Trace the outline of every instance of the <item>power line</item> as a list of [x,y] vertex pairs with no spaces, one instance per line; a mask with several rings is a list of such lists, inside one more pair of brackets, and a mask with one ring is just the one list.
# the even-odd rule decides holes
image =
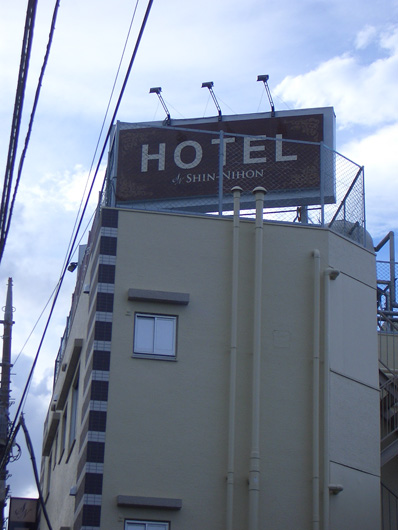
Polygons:
[[97,153],[101,138],[105,125],[106,120],[115,89],[118,78],[130,35],[132,27],[134,22],[139,0],[136,0],[136,3],[126,38],[117,70],[105,113],[92,160],[88,174],[86,182],[81,201],[79,206],[74,225],[72,231],[70,240],[67,249],[64,265],[65,267],[67,265],[69,260],[67,258],[73,237],[74,232],[77,225],[84,198],[87,188],[89,180],[94,164],[95,158]]
[[48,43],[44,59],[36,90],[35,97],[24,146],[21,156],[18,169],[16,182],[12,200],[7,220],[6,229],[2,232],[2,236],[0,248],[0,263],[3,255],[12,217],[16,196],[21,176],[23,166],[29,142],[39,98],[43,79],[47,64],[50,52],[53,37],[55,29],[55,26],[60,0],[56,0],[52,20]]
[[52,530],[52,525],[51,525],[43,495],[40,484],[40,480],[35,457],[33,445],[27,428],[25,422],[24,417],[22,414],[18,426],[21,425],[25,435],[25,438],[29,454],[30,454],[35,480],[39,496],[39,501],[49,530]]
[[11,193],[12,183],[21,121],[29,64],[31,50],[33,38],[33,33],[37,4],[37,0],[29,0],[26,16],[19,72],[12,122],[9,146],[0,211],[0,263],[4,251],[6,232],[6,228],[9,214],[8,209]]
[[106,147],[108,141],[111,133],[116,116],[120,106],[121,102],[138,50],[152,6],[154,0],[149,0],[147,7],[136,42],[134,49],[124,80],[110,124],[101,152],[100,156],[82,212],[79,221],[62,274],[59,280],[54,298],[46,324],[24,389],[18,408],[11,426],[5,455],[0,462],[0,470],[4,469],[11,446],[10,441],[15,438],[14,431],[16,428],[18,419],[22,411],[31,382],[41,349],[60,291],[71,255],[73,254],[76,241],[88,204]]
[[[76,247],[71,256],[69,253],[75,229],[78,222],[80,212],[89,180],[89,177],[93,168],[96,155],[100,142],[108,113],[113,96],[123,60],[134,21],[139,1],[137,0],[129,27],[119,63],[111,92],[100,131],[92,160],[85,187],[76,217],[67,249],[64,262],[61,270],[61,274],[65,266],[67,266],[76,249]],[[14,362],[14,367],[17,362],[24,349],[31,337],[41,318],[57,289],[57,286],[55,286],[49,298],[41,312],[25,342]],[[87,230],[94,215],[94,212],[90,217],[90,218],[79,240],[78,246]],[[52,26],[55,26],[56,10],[54,10],[53,21]],[[56,9],[58,9],[59,1],[57,3]]]
[[51,300],[55,292],[56,292],[57,287],[56,285],[52,292],[35,323],[20,351],[17,356],[13,362],[13,366],[15,366],[17,362],[25,347],[29,341],[39,322]]
[[[63,269],[69,263],[70,259],[73,255],[68,255],[73,237],[74,231],[78,222],[80,210],[82,206],[90,175],[92,170],[102,134],[116,85],[127,46],[131,31],[134,22],[139,0],[137,0],[136,3],[121,56],[113,85],[105,113],[95,150],[85,187],[77,214],[75,223],[72,230],[70,241],[68,245],[64,263],[61,270],[61,275]],[[50,303],[54,294],[55,294],[58,286],[58,283],[54,288],[49,298],[41,312],[19,353],[13,363],[14,367],[17,362],[25,347],[30,339],[40,320],[43,315],[45,310]],[[94,212],[90,217],[89,221],[80,238],[78,244],[78,246],[87,230],[94,215]],[[58,0],[54,11],[52,29],[55,25],[56,15],[59,4]],[[50,41],[47,48],[48,51]]]
[[[3,349],[1,367],[0,411],[0,452],[2,458],[4,455],[4,450],[7,445],[9,418],[10,396],[11,347],[12,343],[13,310],[12,301],[12,278],[9,278],[7,291],[6,304],[4,311],[4,320],[0,322],[4,324],[3,345]],[[4,526],[4,510],[6,502],[7,491],[6,486],[7,471],[5,467],[0,474],[0,509],[2,525]]]

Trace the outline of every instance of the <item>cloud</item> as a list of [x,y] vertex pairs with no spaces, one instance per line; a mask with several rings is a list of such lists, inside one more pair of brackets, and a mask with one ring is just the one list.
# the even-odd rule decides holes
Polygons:
[[[37,491],[34,485],[34,477],[31,459],[29,455],[23,431],[20,428],[16,440],[20,450],[15,447],[12,453],[16,455],[20,452],[20,459],[9,463],[8,468],[9,473],[13,476],[13,482],[11,488],[11,495],[36,498],[37,496]],[[41,443],[44,421],[46,416],[48,405],[48,389],[46,396],[43,392],[43,389],[39,387],[36,395],[36,384],[33,383],[29,396],[23,411],[28,432],[34,447],[36,463],[40,475]],[[11,419],[16,412],[16,406],[12,406],[10,411]],[[19,390],[16,388],[14,398],[18,396]],[[27,362],[30,366],[31,361]],[[23,364],[27,364],[24,360]]]
[[[45,211],[51,210],[56,211],[61,209],[64,212],[76,212],[80,204],[83,197],[86,197],[87,192],[91,184],[94,172],[89,175],[87,170],[79,164],[70,169],[62,172],[41,174],[36,180],[29,182],[21,188],[21,194],[18,199],[25,205],[32,204],[34,210],[36,213],[38,204]],[[102,167],[96,179],[94,198],[95,203],[98,197],[96,193],[101,187],[106,167]],[[27,215],[35,213],[29,209]]]
[[[265,8],[263,1],[207,0],[195,4],[181,0],[160,1],[154,3],[117,119],[132,122],[163,118],[162,108],[156,115],[157,99],[148,94],[150,87],[161,85],[173,117],[215,115],[215,110],[207,92],[200,88],[202,82],[212,80],[224,114],[235,112],[247,113],[258,111],[262,88],[256,81],[257,75],[268,73],[273,96],[289,101],[290,107],[335,106],[340,139],[348,130],[356,139],[342,142],[342,153],[365,166],[368,225],[373,235],[398,227],[393,201],[398,184],[394,178],[397,161],[394,154],[397,116],[397,29],[386,25],[397,15],[397,0],[380,0],[376,3],[359,0],[302,0],[269,0]],[[8,275],[14,279],[15,331],[13,337],[14,357],[18,354],[57,282],[86,180],[87,174],[127,33],[135,3],[118,0],[111,2],[70,0],[61,3],[51,53],[44,80],[9,239],[0,274],[4,295]],[[51,387],[53,366],[63,331],[76,276],[68,272],[42,349],[26,406],[27,425],[36,444],[36,458],[40,459],[40,440]],[[23,2],[8,2],[0,21],[0,56],[1,72],[0,95],[0,158],[6,159],[26,8]],[[38,5],[24,110],[29,113],[47,42],[54,1],[42,0]],[[25,348],[14,369],[13,390],[14,398],[21,392],[39,343],[46,317],[46,312]],[[30,461],[25,455],[11,467],[14,494],[35,496]],[[133,49],[145,6],[141,5],[126,52],[117,89],[117,95]],[[270,109],[263,95],[262,111]],[[97,189],[93,193],[93,209],[98,198]],[[96,179],[101,184],[103,174]]]
[[382,238],[392,229],[398,230],[398,214],[396,206],[396,191],[398,187],[398,175],[396,169],[398,165],[398,152],[396,148],[398,133],[398,123],[380,128],[368,136],[361,139],[353,139],[342,146],[342,152],[353,160],[360,161],[365,168],[365,188],[367,223],[372,235],[377,238]]
[[[13,343],[14,357],[19,354],[59,280],[75,220],[89,172],[81,166],[76,166],[70,171],[46,173],[35,179],[28,179],[22,184],[14,212],[10,231],[0,273],[0,282],[6,286],[8,276],[13,278],[14,307],[16,307]],[[66,271],[64,283],[40,356],[43,360],[43,365],[39,363],[39,378],[44,377],[43,373],[46,365],[52,367],[64,329],[66,317],[74,287],[75,276]],[[51,304],[51,302],[24,349],[24,355],[31,359],[35,356]],[[82,235],[97,204],[99,191],[103,177],[103,168],[97,178],[90,203],[80,235]],[[82,239],[86,243],[87,235]]]
[[[396,95],[396,88],[398,81],[398,26],[379,34],[380,57],[369,64],[362,64],[352,51],[323,62],[315,69],[296,77],[288,76],[276,87],[275,94],[283,100],[288,102],[297,107],[311,107],[334,106],[339,127],[343,128],[354,125],[359,125],[370,127],[386,123],[391,123],[398,119],[398,99]],[[387,52],[387,56],[382,55]]]
[[365,49],[374,38],[377,32],[377,31],[375,27],[371,25],[366,25],[357,35],[355,45],[357,49]]
[[[398,214],[396,210],[396,191],[398,187],[398,177],[396,171],[398,164],[398,154],[396,146],[398,135],[398,99],[395,94],[398,81],[398,26],[379,27],[367,24],[357,34],[355,40],[355,49],[350,49],[321,63],[315,68],[301,75],[286,77],[274,91],[276,96],[290,103],[290,107],[312,107],[333,106],[336,113],[340,139],[339,152],[365,167],[365,188],[367,225],[373,237],[382,239],[390,230],[398,230]],[[363,50],[372,48],[371,60],[364,61]]]

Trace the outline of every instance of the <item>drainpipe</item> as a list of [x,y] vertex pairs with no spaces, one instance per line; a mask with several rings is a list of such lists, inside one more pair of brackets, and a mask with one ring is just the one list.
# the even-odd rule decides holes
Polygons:
[[232,189],[234,200],[233,237],[232,262],[231,316],[231,334],[230,357],[230,376],[229,399],[229,416],[228,439],[228,460],[227,483],[227,495],[226,526],[227,530],[233,530],[233,505],[234,483],[234,465],[235,443],[236,390],[237,339],[238,304],[239,243],[240,216],[240,199],[242,188],[237,186]]
[[395,276],[395,243],[394,232],[390,231],[377,246],[373,247],[376,253],[389,241],[389,260],[390,268],[390,299],[387,305],[389,310],[398,307],[398,305],[396,302]]
[[319,353],[320,335],[320,253],[316,248],[313,252],[314,264],[313,304],[314,315],[313,318],[313,405],[312,446],[313,452],[312,475],[312,494],[313,506],[312,529],[319,530],[320,520],[320,513],[319,502],[320,496],[319,457],[320,453],[319,448],[319,408],[320,386],[320,357]]
[[329,442],[330,433],[329,416],[329,406],[330,398],[329,394],[330,380],[330,363],[329,359],[330,349],[329,333],[330,317],[330,280],[335,280],[340,273],[338,270],[329,267],[324,272],[324,343],[324,391],[323,395],[324,401],[324,413],[323,430],[324,444],[323,467],[323,530],[329,530],[329,500],[330,494],[329,490],[330,478],[330,465]]
[[257,187],[252,191],[255,195],[256,207],[255,244],[255,263],[254,286],[254,316],[253,363],[252,396],[252,418],[251,449],[249,469],[249,530],[258,530],[259,520],[259,502],[260,480],[260,449],[259,445],[260,437],[260,386],[261,376],[260,372],[261,350],[262,295],[262,276],[263,254],[263,220],[264,198],[267,191],[262,187]]
[[392,302],[392,306],[394,307],[398,307],[396,300],[395,277],[395,249],[394,232],[390,232],[389,234],[390,238],[390,287]]

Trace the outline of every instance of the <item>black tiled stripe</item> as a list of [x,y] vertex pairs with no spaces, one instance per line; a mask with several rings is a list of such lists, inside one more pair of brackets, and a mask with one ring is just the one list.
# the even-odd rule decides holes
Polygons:
[[[78,480],[83,472],[84,473],[75,502],[75,511],[80,505],[81,509],[76,515],[74,530],[80,530],[83,526],[100,527],[101,506],[86,504],[81,505],[84,494],[102,495],[103,473],[84,472],[87,463],[99,464],[104,462],[105,443],[90,441],[88,437],[90,433],[105,433],[107,415],[106,411],[89,410],[80,441],[82,453],[78,466]],[[109,372],[110,364],[110,351],[93,350],[94,341],[111,341],[112,335],[112,323],[95,320],[94,329],[89,341],[86,358],[86,362],[90,357],[90,364],[87,368],[85,382],[87,393],[84,408],[86,413],[91,401],[108,402],[108,381],[92,380],[92,370]],[[91,278],[90,299],[90,307],[92,308],[91,323],[97,312],[112,314],[113,310],[114,294],[98,292],[97,283],[114,285],[115,279],[115,265],[99,263],[101,255],[106,256],[116,256],[117,244],[117,238],[107,235],[102,235],[98,247],[98,252],[93,258],[93,271],[97,266],[98,273]],[[118,228],[118,210],[104,208],[101,212],[101,227]],[[88,329],[92,329],[90,324]]]
[[96,494],[101,495],[102,492],[103,476],[102,474],[92,473],[87,473],[85,476],[84,494]]
[[101,506],[95,505],[83,505],[82,525],[85,526],[100,527]]
[[104,452],[105,446],[104,442],[98,442],[88,441],[87,444],[87,458],[86,462],[95,463],[104,463]]
[[96,321],[95,323],[94,340],[103,341],[111,341],[112,335],[112,323],[108,322]]
[[98,292],[97,295],[96,307],[96,311],[105,312],[113,312],[113,305],[114,297],[113,293],[106,293]]
[[118,210],[112,209],[108,209],[104,208],[102,211],[102,226],[104,227],[108,227],[117,228],[118,226]]
[[109,283],[114,284],[115,282],[115,265],[104,264],[100,264],[98,268],[98,283]]
[[117,240],[115,237],[105,236],[101,236],[100,245],[100,254],[105,255],[117,256],[116,255]]
[[107,401],[108,399],[108,385],[109,387],[108,381],[101,381],[93,380],[91,384],[91,400],[96,401]]
[[109,371],[110,367],[110,352],[106,351],[94,350],[93,355],[93,364],[92,369],[94,370],[105,371]]
[[90,411],[89,415],[88,424],[88,430],[91,431],[101,432],[105,432],[106,428],[106,424],[107,414],[105,411]]

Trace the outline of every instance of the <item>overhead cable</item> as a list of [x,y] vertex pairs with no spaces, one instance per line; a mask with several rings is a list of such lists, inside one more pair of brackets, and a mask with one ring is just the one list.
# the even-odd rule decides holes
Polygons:
[[19,425],[21,425],[25,435],[25,438],[29,454],[30,454],[35,480],[39,496],[39,500],[43,514],[46,520],[48,530],[53,530],[49,518],[41,488],[39,475],[37,467],[36,462],[33,445],[27,428],[25,422],[24,417],[25,416],[21,415]]
[[84,196],[86,192],[89,180],[94,164],[96,156],[101,139],[102,134],[105,126],[106,121],[118,78],[131,32],[132,26],[134,22],[139,0],[136,0],[136,3],[128,31],[117,70],[105,113],[100,131],[92,160],[88,174],[85,186],[72,231],[66,254],[65,261],[63,266],[66,267],[69,261],[68,256],[69,251],[71,247],[74,232],[78,223],[79,216],[82,206],[84,200]]
[[[118,77],[133,24],[139,0],[137,0],[132,18],[124,46],[112,89],[106,110],[97,143],[88,175],[90,175],[94,164],[94,162],[108,113]],[[58,286],[55,286],[49,298],[41,312],[19,353],[13,363],[15,365],[38,324],[45,310],[49,304]],[[62,271],[69,262],[69,251],[72,243],[74,231],[78,222],[80,212],[83,202],[89,179],[88,177],[86,183],[76,218],[76,220],[72,230],[70,241],[68,245],[64,263],[63,262]],[[55,26],[56,15],[59,5],[59,0],[58,0],[54,10],[52,26],[51,27],[49,43],[47,49],[49,52],[49,45],[52,38],[51,35]],[[80,238],[79,245],[93,217],[94,213],[90,218],[89,222]],[[15,198],[15,191],[14,193],[13,202]],[[20,171],[17,176],[20,177]]]
[[55,26],[60,0],[56,0],[54,9],[49,37],[46,51],[36,90],[34,102],[31,114],[27,133],[24,146],[19,163],[16,182],[15,184],[13,196],[7,220],[6,227],[2,236],[0,250],[0,263],[3,255],[9,230],[16,197],[25,158],[29,142],[39,98],[43,79],[47,64],[50,52],[53,37],[55,29]]
[[[99,169],[101,161],[105,151],[106,146],[112,130],[113,124],[117,114],[129,77],[133,65],[136,57],[153,2],[153,0],[149,0],[145,14],[135,46],[125,77],[112,118],[103,146],[97,166],[91,184],[72,244],[61,276],[58,283],[51,308],[33,363],[19,403],[18,408],[11,426],[6,450],[4,454],[8,455],[11,448],[10,441],[13,437],[14,430],[17,424],[18,419],[22,411],[31,382],[41,349],[61,288],[70,258],[74,252],[74,248],[77,238],[91,194]],[[0,471],[5,468],[6,459],[4,456],[0,463]]]
[[30,58],[37,4],[37,0],[29,0],[26,16],[18,80],[12,121],[9,146],[0,210],[0,263],[4,251],[6,232],[6,228],[9,214],[8,210],[11,193],[12,184],[21,120]]

